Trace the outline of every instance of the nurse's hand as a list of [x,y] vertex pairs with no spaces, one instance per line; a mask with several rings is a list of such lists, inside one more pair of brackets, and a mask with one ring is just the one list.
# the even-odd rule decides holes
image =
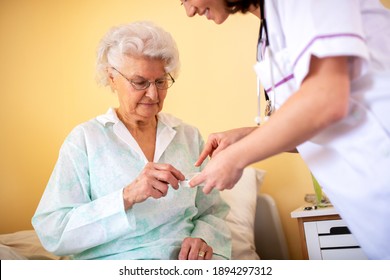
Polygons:
[[178,259],[181,260],[209,260],[212,258],[213,254],[213,250],[203,239],[199,238],[196,238],[188,237],[183,240],[180,252],[179,253]]
[[241,139],[257,128],[255,127],[244,127],[217,133],[210,134],[204,148],[194,166],[200,166],[207,157],[210,156],[210,158],[215,156],[221,151],[225,149],[225,148]]
[[178,189],[179,181],[184,180],[185,176],[178,170],[169,164],[161,164],[150,162],[149,161],[144,168],[137,178],[130,184],[123,189],[123,195],[124,205],[126,210],[132,207],[134,204],[142,202],[151,197],[155,199],[158,199],[162,197],[165,197],[168,191],[169,185],[173,187],[174,189]]
[[234,158],[231,158],[228,152],[229,149],[223,151],[209,161],[206,166],[199,175],[193,177],[189,183],[190,187],[193,187],[199,185],[203,186],[203,191],[206,195],[209,193],[215,188],[221,191],[225,189],[232,189],[241,177],[243,172],[243,168],[238,167]]

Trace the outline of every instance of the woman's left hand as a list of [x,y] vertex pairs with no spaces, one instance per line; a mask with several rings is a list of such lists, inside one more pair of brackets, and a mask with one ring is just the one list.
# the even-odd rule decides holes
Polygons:
[[213,254],[213,250],[203,239],[199,238],[196,238],[188,237],[183,240],[180,252],[179,253],[178,259],[181,260],[209,260],[211,259]]

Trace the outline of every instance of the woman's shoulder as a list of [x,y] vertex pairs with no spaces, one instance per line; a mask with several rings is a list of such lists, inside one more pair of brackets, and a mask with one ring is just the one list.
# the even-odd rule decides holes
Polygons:
[[70,134],[74,134],[84,133],[82,134],[89,132],[87,131],[92,131],[101,129],[103,126],[96,118],[92,118],[92,119],[82,122],[78,124],[71,130]]
[[73,128],[68,134],[64,142],[83,143],[89,138],[93,138],[98,139],[100,134],[101,135],[105,134],[104,129],[105,131],[105,128],[103,124],[96,119],[98,118],[93,118],[91,119],[78,124],[75,126]]

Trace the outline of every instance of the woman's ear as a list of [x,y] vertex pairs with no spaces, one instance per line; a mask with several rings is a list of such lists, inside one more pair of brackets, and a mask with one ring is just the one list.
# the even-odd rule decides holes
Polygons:
[[113,71],[111,67],[106,67],[107,77],[110,87],[112,91],[112,92],[116,92],[115,76],[114,75]]

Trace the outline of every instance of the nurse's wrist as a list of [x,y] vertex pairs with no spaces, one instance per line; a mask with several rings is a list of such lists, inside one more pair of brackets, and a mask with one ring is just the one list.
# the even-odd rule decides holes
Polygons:
[[248,157],[244,154],[248,151],[246,150],[242,150],[237,143],[235,143],[227,148],[225,152],[225,158],[224,160],[233,164],[238,169],[242,170],[249,165],[246,160]]

